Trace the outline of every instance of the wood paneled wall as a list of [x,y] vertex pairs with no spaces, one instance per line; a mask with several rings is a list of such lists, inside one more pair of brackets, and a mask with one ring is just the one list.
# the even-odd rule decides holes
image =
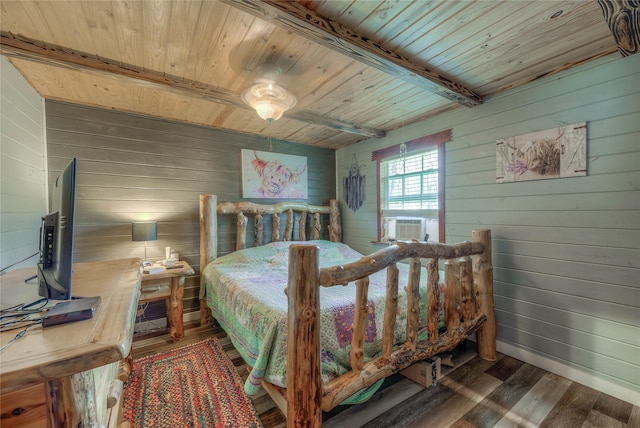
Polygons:
[[38,262],[40,222],[42,216],[46,211],[44,103],[42,98],[4,56],[0,56],[0,243],[0,269],[33,266]]
[[[354,153],[361,164],[367,186],[365,203],[359,211],[343,210],[343,234],[345,242],[364,253],[375,250],[371,242],[376,236],[376,196],[375,165],[371,160],[371,151],[449,128],[453,129],[453,141],[446,144],[446,240],[451,243],[469,239],[471,230],[480,227],[491,228],[494,242],[494,272],[499,341],[516,357],[535,364],[548,363],[547,369],[580,381],[593,381],[592,386],[627,400],[640,400],[640,136],[640,54],[621,59],[616,54],[495,97],[484,105],[469,109],[461,108],[394,132],[382,141],[371,140],[338,151],[338,178],[347,176]],[[588,121],[588,176],[501,184],[496,183],[495,140],[582,121]]]
[[[147,259],[164,259],[166,245],[170,246],[198,272],[199,268],[199,193],[217,193],[219,202],[241,200],[241,149],[246,148],[307,157],[308,169],[309,203],[324,204],[335,195],[335,151],[264,138],[234,133],[220,130],[53,101],[46,101],[49,179],[53,181],[70,158],[78,157],[78,178],[74,262],[131,257],[144,258],[145,242],[131,242],[131,221],[158,221],[158,240],[146,243]],[[185,289],[185,312],[198,310],[199,276],[188,278]],[[229,218],[228,223],[220,222],[220,255],[233,249],[235,235],[228,231],[235,219]],[[265,134],[269,126],[265,121]]]

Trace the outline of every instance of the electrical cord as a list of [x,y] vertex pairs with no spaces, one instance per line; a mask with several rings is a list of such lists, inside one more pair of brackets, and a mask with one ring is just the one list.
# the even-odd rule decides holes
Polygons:
[[32,314],[26,314],[22,315],[18,315],[14,317],[8,317],[0,320],[0,333],[15,330],[25,326],[26,325],[30,326],[36,324],[40,324],[44,318],[44,313],[40,316],[36,317],[32,317]]
[[[0,353],[16,341],[25,336],[29,328],[33,326],[42,324],[43,314],[49,309],[45,307],[49,302],[49,298],[41,298],[29,303],[22,303],[6,308],[0,310],[0,333],[18,330],[20,330],[16,335],[5,344],[0,347]],[[41,316],[34,317],[35,314],[39,314]]]
[[11,325],[13,325],[19,323],[28,321],[30,318],[30,314],[25,314],[23,315],[8,315],[1,318],[0,319],[0,332],[2,332],[5,327]]
[[49,302],[49,298],[41,298],[37,300],[27,304],[21,303],[8,308],[2,309],[0,311],[0,319],[7,317],[11,317],[16,316],[41,312]]
[[[24,328],[27,328],[36,325],[42,324],[43,318],[32,319],[24,321],[12,323],[8,323],[0,328],[0,332],[5,333],[3,332],[13,331]],[[11,325],[15,325],[15,326],[11,327]],[[16,326],[15,324],[20,324]]]
[[17,334],[4,345],[0,347],[0,352],[2,352],[10,346],[10,345],[24,336],[25,336],[30,326],[38,325],[42,323],[42,319],[37,319],[28,324],[15,327],[15,328],[4,330],[2,330],[3,332],[21,329]]
[[27,331],[27,328],[22,329],[17,335],[6,344],[1,347],[0,348],[0,352],[1,352],[8,348],[11,344],[25,335]]
[[10,268],[26,261],[33,257],[34,257],[40,254],[40,252],[37,252],[23,259],[5,267],[1,269],[0,270],[0,274],[4,273],[4,271]]
[[[41,323],[44,313],[50,309],[45,306],[49,303],[49,298],[42,298],[27,304],[22,303],[11,307],[0,310],[0,332],[11,331],[23,327],[26,322],[28,326],[35,324]],[[32,316],[36,314],[40,314],[40,316],[36,318]]]

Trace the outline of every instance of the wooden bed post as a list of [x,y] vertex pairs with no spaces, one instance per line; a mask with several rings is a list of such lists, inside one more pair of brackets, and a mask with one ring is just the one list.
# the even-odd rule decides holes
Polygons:
[[439,335],[439,318],[438,309],[440,298],[439,283],[438,258],[432,258],[428,263],[426,268],[427,272],[427,302],[428,306],[427,317],[427,324],[428,340],[430,344],[434,345],[438,343]]
[[319,249],[316,245],[292,244],[289,249],[288,283],[287,287],[288,305],[287,374],[287,427],[320,427],[322,423],[321,400],[320,343],[319,319],[320,310],[319,287]]
[[475,317],[477,309],[473,295],[473,285],[472,266],[471,257],[465,256],[459,260],[460,268],[460,272],[462,291],[461,290],[462,313],[462,320],[466,323]]
[[263,228],[263,216],[259,213],[254,216],[254,247],[262,246],[264,241]]
[[472,266],[475,291],[480,312],[486,315],[486,321],[477,332],[477,337],[478,353],[481,358],[492,361],[497,360],[496,345],[496,322],[494,310],[493,283],[492,249],[491,238],[491,231],[486,229],[472,231],[473,241],[482,243],[484,246],[484,253],[472,256]]
[[385,358],[389,358],[393,350],[394,340],[394,335],[397,312],[398,300],[399,269],[395,263],[394,263],[387,268],[386,298],[383,323],[382,353]]
[[[203,287],[202,282],[202,273],[208,262],[217,258],[217,196],[209,194],[201,194],[199,199],[200,215],[200,277],[201,283],[200,287]],[[213,321],[212,315],[204,298],[200,302],[200,325],[211,325]]]
[[444,303],[445,323],[448,331],[452,331],[460,326],[461,289],[460,284],[460,267],[458,261],[455,259],[448,259],[445,263],[445,280],[446,286],[445,290]]
[[340,213],[339,206],[339,201],[335,199],[330,199],[330,214],[329,237],[330,242],[342,242],[342,234]]
[[236,251],[246,248],[246,239],[247,217],[241,212],[236,213],[236,227],[237,225],[236,233],[237,237],[236,238],[236,248],[235,246]]

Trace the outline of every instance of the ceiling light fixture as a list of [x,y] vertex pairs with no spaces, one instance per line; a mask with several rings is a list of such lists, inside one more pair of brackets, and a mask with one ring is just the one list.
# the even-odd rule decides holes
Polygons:
[[242,97],[244,102],[254,108],[261,118],[271,123],[280,118],[284,112],[292,108],[296,103],[296,98],[288,90],[273,82],[264,82],[255,84],[243,92]]
[[254,84],[242,93],[242,98],[244,102],[256,110],[257,114],[263,119],[271,123],[281,118],[284,112],[294,107],[297,101],[295,96],[275,81],[275,77],[280,74],[280,70],[269,64],[266,64],[261,67],[264,76],[257,79]]

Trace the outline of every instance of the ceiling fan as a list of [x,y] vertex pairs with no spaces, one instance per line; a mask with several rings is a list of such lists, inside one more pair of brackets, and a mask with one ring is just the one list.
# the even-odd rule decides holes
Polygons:
[[297,101],[296,97],[283,86],[279,82],[282,75],[282,69],[271,63],[265,63],[257,67],[256,74],[257,76],[252,85],[243,91],[241,96],[243,101],[254,109],[261,118],[271,123],[281,118],[284,112],[294,107]]
[[287,118],[315,125],[319,125],[363,136],[380,138],[387,134],[384,130],[344,121],[327,115],[303,109],[300,94],[291,93],[288,88],[309,88],[309,82],[315,82],[327,70],[300,61],[300,51],[286,51],[281,47],[266,46],[264,38],[251,38],[240,42],[231,48],[228,57],[229,67],[244,84],[239,85],[240,95],[233,95],[234,99],[240,98],[242,102],[256,111],[260,117],[270,123],[280,119],[286,112]]

